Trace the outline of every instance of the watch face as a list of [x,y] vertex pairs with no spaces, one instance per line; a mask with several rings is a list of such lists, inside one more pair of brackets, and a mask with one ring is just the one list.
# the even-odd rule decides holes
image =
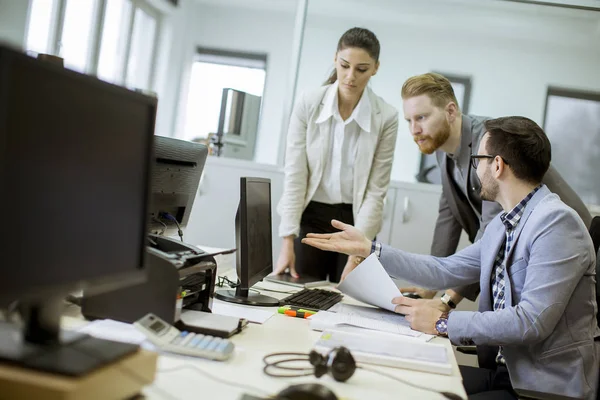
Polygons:
[[441,318],[436,322],[435,327],[435,328],[439,334],[447,334],[447,319],[445,318]]

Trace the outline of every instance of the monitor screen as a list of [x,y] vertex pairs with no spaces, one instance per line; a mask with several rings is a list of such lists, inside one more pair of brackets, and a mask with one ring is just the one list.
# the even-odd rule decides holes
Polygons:
[[237,267],[238,283],[235,290],[221,290],[214,293],[217,299],[236,303],[260,306],[276,306],[280,304],[278,299],[248,290],[252,286],[273,271],[272,249],[271,185],[268,178],[241,177],[240,182],[240,199],[235,222],[237,257]]
[[146,227],[148,183],[156,108],[156,99],[38,60],[0,46],[0,191],[0,207],[3,211],[0,249],[3,259],[0,271],[0,301],[4,302],[33,295],[39,297],[47,290],[84,286],[88,283],[123,282],[132,277],[143,278],[142,273]]
[[246,222],[242,229],[247,233],[247,240],[241,244],[242,248],[246,246],[248,270],[248,286],[250,287],[261,280],[273,270],[272,252],[271,207],[271,198],[270,181],[261,179],[246,179],[245,189],[246,193],[246,203],[245,207],[246,215]]

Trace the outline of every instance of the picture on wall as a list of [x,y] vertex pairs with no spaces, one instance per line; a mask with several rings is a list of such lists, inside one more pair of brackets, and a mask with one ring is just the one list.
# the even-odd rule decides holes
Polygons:
[[[451,83],[460,108],[463,114],[468,114],[471,91],[471,79],[470,77],[447,74],[441,72],[437,72],[446,77]],[[416,181],[426,183],[441,184],[441,175],[436,160],[435,153],[429,155],[421,153],[419,171],[416,177]]]
[[552,147],[552,164],[586,204],[600,206],[600,180],[597,175],[600,170],[600,93],[596,93],[566,89],[551,87],[547,90],[546,106],[543,127],[550,140]]

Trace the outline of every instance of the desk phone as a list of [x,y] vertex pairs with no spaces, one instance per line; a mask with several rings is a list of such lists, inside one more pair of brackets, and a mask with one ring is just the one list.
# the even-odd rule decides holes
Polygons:
[[194,356],[216,360],[226,360],[232,355],[234,348],[234,344],[229,340],[207,335],[192,333],[185,331],[180,331],[155,315],[150,313],[145,316],[134,323],[135,327],[146,335],[149,340],[160,349],[170,352],[185,355]]

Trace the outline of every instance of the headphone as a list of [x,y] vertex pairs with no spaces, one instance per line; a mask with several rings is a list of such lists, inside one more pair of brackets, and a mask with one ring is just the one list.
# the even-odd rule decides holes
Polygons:
[[[290,352],[282,353],[272,353],[267,355],[262,359],[265,365],[263,369],[264,373],[272,377],[297,377],[313,375],[319,378],[327,374],[331,375],[337,382],[344,382],[350,378],[354,373],[357,367],[354,358],[350,352],[346,347],[336,347],[324,355],[314,350],[309,353],[294,353]],[[309,361],[312,367],[298,366],[298,362]],[[294,371],[289,373],[273,372],[273,370]]]
[[[357,368],[359,368],[391,379],[416,388],[432,392],[438,393],[448,399],[455,400],[462,400],[461,397],[451,392],[442,391],[438,391],[434,389],[414,384],[407,380],[386,373],[382,371],[373,369],[363,366],[357,366],[354,358],[350,352],[346,347],[341,346],[333,349],[325,355],[313,350],[309,353],[288,352],[272,353],[263,357],[264,366],[263,370],[266,375],[277,378],[288,378],[308,376],[313,375],[319,378],[324,375],[329,374],[338,382],[344,382],[352,377]],[[305,366],[299,366],[298,362],[310,362],[311,367]],[[275,372],[272,370],[278,370],[281,372]]]

